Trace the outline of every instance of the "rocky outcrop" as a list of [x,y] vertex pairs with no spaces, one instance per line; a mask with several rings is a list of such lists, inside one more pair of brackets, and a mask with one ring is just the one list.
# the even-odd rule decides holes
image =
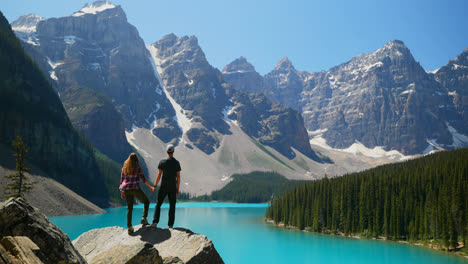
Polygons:
[[[211,240],[206,237],[181,228],[169,229],[156,228],[151,226],[143,227],[139,226],[131,236],[127,235],[127,230],[121,227],[110,227],[88,231],[73,241],[74,245],[90,264],[97,263],[181,263],[194,264],[198,263],[215,264],[224,263],[215,248]],[[137,257],[137,262],[134,262]]]
[[0,263],[5,264],[27,263],[30,264],[42,264],[41,258],[45,259],[41,252],[39,247],[27,237],[23,236],[5,236],[0,241]]
[[[86,263],[85,260],[74,247],[68,237],[57,227],[52,223],[41,213],[36,209],[27,204],[25,200],[21,198],[12,198],[7,201],[0,204],[0,237],[4,237],[0,243],[0,262],[2,259],[20,259],[27,258],[28,261],[19,263],[48,263],[52,264],[61,263]],[[4,261],[7,263],[16,263],[10,262]],[[4,255],[8,256],[4,258]]]

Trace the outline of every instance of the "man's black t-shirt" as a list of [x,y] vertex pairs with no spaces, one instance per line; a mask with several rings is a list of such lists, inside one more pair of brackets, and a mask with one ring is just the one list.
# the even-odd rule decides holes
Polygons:
[[165,190],[169,192],[176,192],[177,188],[177,172],[182,170],[181,169],[180,164],[174,157],[170,157],[168,158],[160,161],[160,162],[157,168],[162,170],[162,176],[161,189]]

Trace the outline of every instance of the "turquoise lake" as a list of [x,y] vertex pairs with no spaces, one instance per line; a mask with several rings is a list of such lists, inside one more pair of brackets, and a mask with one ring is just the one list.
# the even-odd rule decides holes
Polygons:
[[[462,258],[420,247],[391,242],[368,240],[363,240],[282,229],[264,223],[263,218],[267,204],[203,203],[177,203],[175,227],[183,227],[204,235],[211,239],[223,259],[227,263],[342,263],[393,263],[397,264],[434,263],[468,263],[468,261]],[[49,219],[60,228],[73,240],[86,231],[97,228],[112,226],[119,226],[126,227],[126,207],[106,209],[107,214],[54,217]],[[168,205],[164,203],[159,227],[167,228],[167,221]],[[134,207],[133,220],[134,225],[139,224],[142,212],[142,205]],[[151,204],[148,219],[151,223],[155,205]]]

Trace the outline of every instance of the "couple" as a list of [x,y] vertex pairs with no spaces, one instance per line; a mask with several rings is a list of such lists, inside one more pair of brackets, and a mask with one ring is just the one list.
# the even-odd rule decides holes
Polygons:
[[122,169],[120,185],[121,197],[126,199],[128,208],[127,211],[127,225],[129,234],[133,233],[134,230],[132,226],[132,213],[134,201],[134,197],[144,203],[143,216],[141,222],[142,226],[149,225],[147,218],[149,206],[149,200],[145,194],[140,188],[140,177],[153,193],[162,176],[161,186],[158,195],[157,205],[155,209],[153,220],[153,226],[156,227],[159,221],[160,213],[160,208],[166,196],[168,196],[170,205],[168,222],[169,228],[173,227],[175,216],[176,195],[179,193],[181,167],[179,162],[173,157],[174,153],[174,146],[170,143],[166,149],[169,158],[161,160],[158,166],[159,171],[154,186],[151,186],[145,177],[139,165],[139,159],[135,153],[131,153],[127,160],[125,161]]

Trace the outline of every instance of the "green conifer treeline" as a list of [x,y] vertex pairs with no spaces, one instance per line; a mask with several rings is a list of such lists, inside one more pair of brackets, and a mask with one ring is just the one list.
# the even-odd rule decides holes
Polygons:
[[417,159],[401,163],[382,166],[374,169],[330,179],[324,179],[300,186],[273,200],[266,213],[266,217],[277,223],[281,223],[316,232],[327,232],[342,233],[346,235],[355,234],[371,237],[384,237],[388,239],[409,240],[433,240],[438,241],[448,248],[454,248],[461,241],[466,242],[468,230],[468,148],[438,153]]

